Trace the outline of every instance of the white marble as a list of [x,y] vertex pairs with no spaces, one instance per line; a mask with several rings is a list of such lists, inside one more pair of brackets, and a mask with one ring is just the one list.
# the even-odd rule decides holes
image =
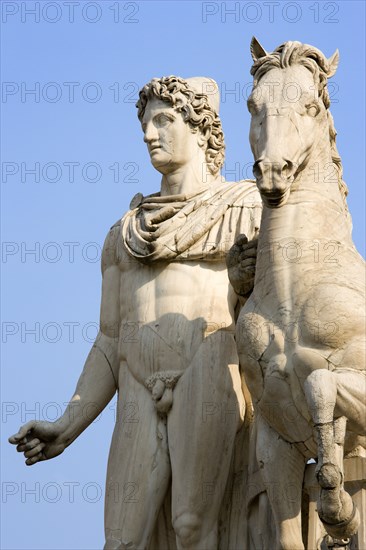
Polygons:
[[254,85],[247,104],[251,114],[250,143],[254,158],[254,173],[264,205],[259,238],[254,290],[240,313],[237,325],[237,338],[240,361],[254,404],[257,428],[256,454],[275,520],[277,535],[276,547],[285,550],[303,550],[301,531],[301,500],[305,463],[310,458],[317,458],[317,477],[320,488],[318,511],[326,531],[337,539],[349,537],[356,532],[359,524],[359,513],[343,485],[343,456],[363,441],[358,436],[365,435],[366,388],[364,344],[365,291],[364,286],[364,262],[352,243],[350,215],[346,203],[347,188],[342,177],[342,165],[336,146],[333,120],[329,110],[327,79],[334,75],[338,62],[338,51],[328,59],[314,47],[296,42],[286,42],[269,54],[254,38],[251,45]]
[[[161,174],[160,192],[146,197],[138,194],[132,199],[131,208],[111,229],[105,240],[102,259],[103,280],[99,334],[90,352],[70,404],[62,417],[54,423],[31,421],[9,440],[25,455],[28,466],[52,458],[63,452],[99,414],[118,390],[118,414],[110,451],[107,478],[105,510],[106,549],[176,548],[193,550],[214,549],[229,543],[219,543],[219,516],[226,515],[226,526],[232,521],[230,498],[225,500],[225,491],[229,476],[235,474],[233,455],[238,433],[243,426],[246,409],[235,339],[235,313],[240,300],[229,283],[225,260],[226,253],[239,235],[244,234],[249,241],[248,251],[258,233],[261,210],[261,201],[254,181],[224,182],[219,172],[224,160],[224,140],[218,112],[219,100],[217,85],[210,79],[199,77],[185,80],[175,77],[152,80],[140,93],[138,113],[152,166]],[[253,287],[255,255],[247,253],[249,260],[238,275],[246,277],[239,291],[246,296]],[[247,449],[237,445],[236,465],[240,476]],[[245,518],[238,500],[234,530],[243,529],[240,523]]]

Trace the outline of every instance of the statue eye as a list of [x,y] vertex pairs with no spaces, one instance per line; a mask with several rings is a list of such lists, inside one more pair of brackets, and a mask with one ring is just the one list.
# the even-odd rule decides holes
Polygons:
[[305,106],[307,111],[307,114],[312,117],[316,117],[319,113],[320,112],[320,108],[318,104],[314,103],[313,103]]
[[158,116],[156,120],[159,125],[161,126],[166,125],[173,120],[165,114],[162,114]]

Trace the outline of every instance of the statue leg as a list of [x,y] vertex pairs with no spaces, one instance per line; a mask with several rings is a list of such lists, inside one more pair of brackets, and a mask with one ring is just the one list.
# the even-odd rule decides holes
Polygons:
[[366,406],[366,379],[365,372],[337,369],[331,373],[335,376],[337,385],[337,396],[335,410],[336,416],[345,416],[347,419],[347,429],[359,435],[366,435],[366,416],[365,412]]
[[[329,370],[331,364],[315,350],[307,348],[299,349],[293,356],[293,363],[298,378],[303,384],[311,374],[316,382],[312,390],[312,383],[308,383],[309,405],[314,408],[313,415],[317,415],[321,410],[324,415],[324,403],[320,402],[325,398],[329,402],[329,408],[332,417],[329,421],[342,416],[347,417],[347,429],[359,435],[366,435],[366,421],[365,417],[366,397],[366,384],[364,350],[364,342],[356,342],[349,345],[342,357],[342,366],[334,366]],[[318,401],[314,393],[317,389],[317,378],[326,380],[329,386],[322,389],[318,386],[320,392]],[[314,370],[319,370],[324,372],[312,375]]]
[[168,417],[168,438],[172,469],[172,522],[176,533],[178,550],[218,550],[218,516],[226,487],[236,433],[241,424],[244,408],[235,342],[230,334],[218,331],[204,340],[189,367],[179,381],[174,391],[173,405]]
[[302,487],[306,460],[297,448],[280,437],[259,414],[255,417],[258,424],[257,431],[256,451],[262,477],[271,506],[276,526],[277,539],[275,548],[279,550],[304,550],[304,546],[302,541],[301,516]]
[[148,546],[156,520],[170,482],[171,473],[167,445],[166,421],[157,415],[150,392],[134,379],[126,366],[121,366],[120,392],[118,400],[116,423],[109,456],[106,487],[105,512],[105,550],[145,550]]
[[343,448],[347,421],[346,416],[335,418],[335,409],[337,401],[338,381],[336,372],[320,369],[312,372],[305,381],[304,386],[305,395],[314,426],[318,450],[317,476],[320,487],[320,493],[318,505],[318,513],[328,534],[336,538],[346,538],[356,533],[359,525],[359,515],[349,494],[343,488]]

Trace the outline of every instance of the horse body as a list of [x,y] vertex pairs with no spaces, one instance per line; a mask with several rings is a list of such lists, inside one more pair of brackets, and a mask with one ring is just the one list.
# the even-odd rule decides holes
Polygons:
[[[306,459],[313,457],[318,459],[318,475],[321,491],[318,509],[327,531],[334,536],[348,536],[357,530],[358,518],[349,495],[343,489],[343,450],[346,428],[358,435],[365,434],[365,401],[364,316],[365,292],[361,282],[364,278],[363,262],[352,242],[350,220],[342,191],[341,178],[334,168],[334,151],[330,139],[331,127],[324,94],[326,79],[321,87],[321,74],[331,73],[334,59],[328,60],[315,48],[297,43],[286,43],[269,56],[256,42],[253,49],[255,82],[252,95],[248,101],[252,116],[250,140],[255,160],[254,171],[264,204],[259,240],[254,291],[242,310],[238,319],[237,336],[239,354],[260,425],[257,452],[266,484],[279,483],[282,493],[292,482],[299,490],[292,500],[268,494],[277,525],[278,548],[292,550],[301,549],[301,486]],[[283,94],[292,86],[301,92],[296,102]]]
[[[364,314],[363,288],[359,283],[363,275],[363,263],[355,248],[337,233],[337,212],[328,208],[329,216],[335,220],[333,231],[327,222],[330,239],[318,238],[324,233],[320,223],[312,223],[308,231],[309,222],[325,207],[321,202],[307,201],[305,208],[298,207],[295,190],[290,196],[288,203],[279,209],[264,209],[261,232],[259,239],[255,287],[253,293],[238,319],[239,345],[244,364],[252,365],[252,369],[246,367],[246,374],[252,395],[264,415],[271,420],[271,424],[287,441],[305,441],[312,437],[310,418],[304,396],[303,383],[306,377],[318,364],[332,371],[339,368],[357,371],[364,369],[364,327],[362,321]],[[363,429],[361,419],[353,423],[357,434]],[[274,404],[281,408],[279,417],[273,417]],[[298,358],[307,356],[308,349],[311,353],[308,361],[299,362]],[[296,422],[291,422],[296,407]],[[296,376],[290,376],[294,369]],[[317,355],[320,361],[313,360]],[[258,360],[261,366],[258,370]]]

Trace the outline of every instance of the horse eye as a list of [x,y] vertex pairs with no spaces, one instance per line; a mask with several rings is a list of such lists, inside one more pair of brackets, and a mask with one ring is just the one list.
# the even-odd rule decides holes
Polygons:
[[308,104],[310,105],[306,105],[307,113],[309,116],[314,117],[315,117],[319,114],[320,110],[319,106],[316,104]]

